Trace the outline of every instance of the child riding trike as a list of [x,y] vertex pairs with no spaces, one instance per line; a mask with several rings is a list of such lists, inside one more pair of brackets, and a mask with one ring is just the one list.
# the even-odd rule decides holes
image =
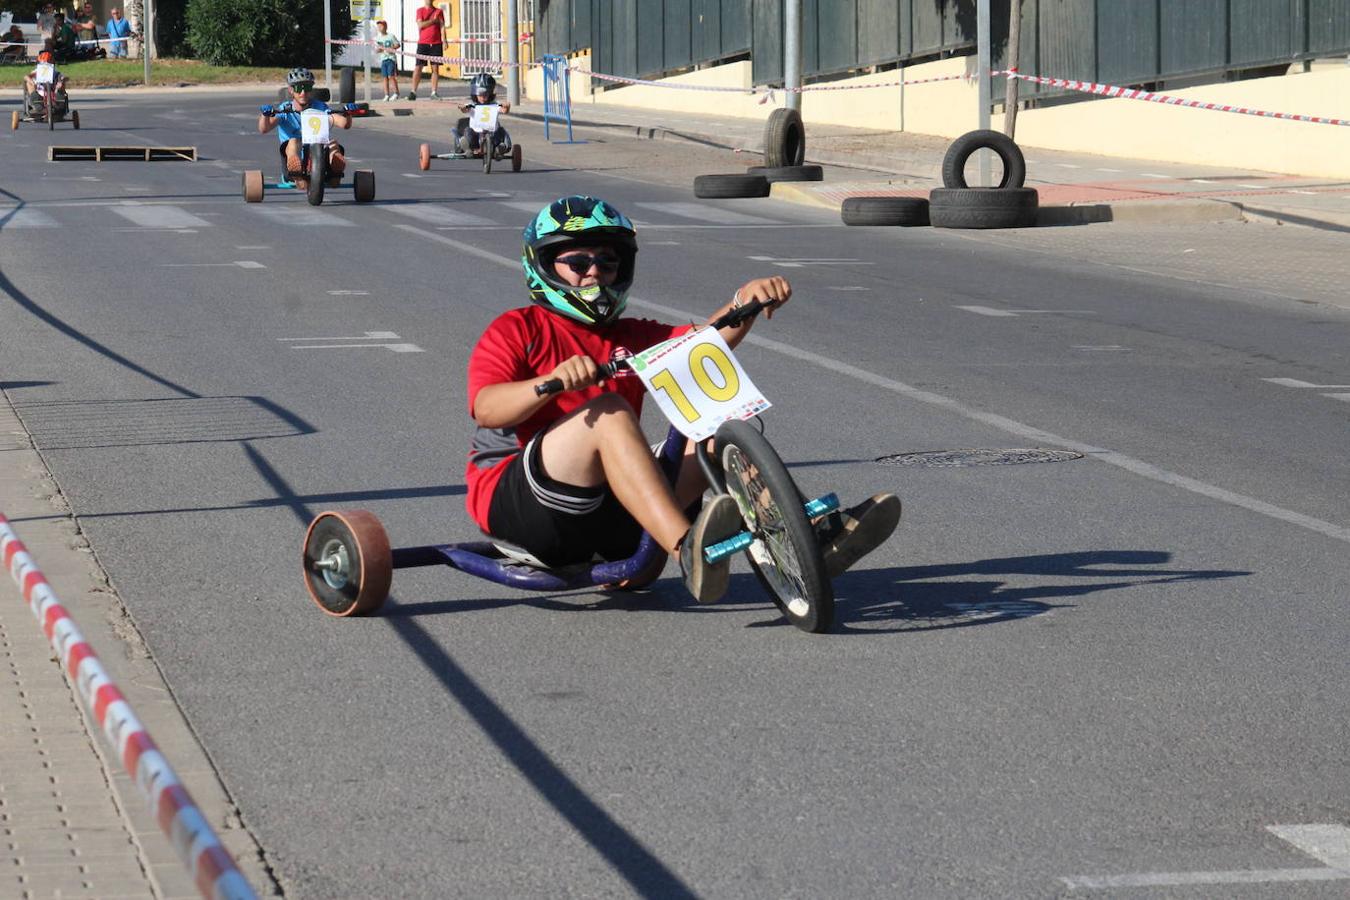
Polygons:
[[523,159],[521,147],[514,145],[508,132],[499,123],[499,117],[510,110],[510,104],[495,102],[495,78],[485,73],[473,77],[470,88],[473,99],[459,107],[467,115],[459,119],[452,131],[452,149],[449,153],[432,154],[430,144],[424,143],[419,146],[419,168],[424,171],[429,169],[433,158],[446,160],[476,158],[482,160],[485,174],[490,173],[494,161],[511,160],[512,171],[520,171]]
[[16,130],[21,122],[46,122],[52,131],[56,122],[68,119],[76,130],[80,127],[79,112],[70,110],[66,87],[66,77],[54,66],[53,53],[49,50],[42,50],[39,54],[37,66],[24,77],[23,111],[14,110],[11,115],[11,129]]
[[310,99],[314,89],[314,74],[305,68],[295,68],[288,75],[288,88],[292,99],[279,104],[261,106],[258,127],[260,134],[277,130],[280,141],[279,150],[283,163],[282,172],[277,182],[264,183],[262,170],[246,170],[243,174],[243,195],[246,202],[262,202],[266,188],[305,190],[309,204],[322,205],[326,187],[352,187],[356,203],[374,200],[375,184],[373,170],[356,170],[350,183],[341,182],[346,163],[344,147],[330,136],[330,124],[345,129],[350,128],[352,116],[363,111],[359,105],[348,103],[331,109],[325,101]]

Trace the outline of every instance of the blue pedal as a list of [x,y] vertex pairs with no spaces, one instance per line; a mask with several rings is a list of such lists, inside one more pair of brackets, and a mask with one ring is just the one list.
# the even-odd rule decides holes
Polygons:
[[[755,539],[749,531],[743,531],[727,539],[705,548],[704,553],[706,562],[715,563],[750,546]],[[821,497],[809,501],[804,504],[804,511],[809,520],[838,509],[841,503],[837,495],[832,492]]]

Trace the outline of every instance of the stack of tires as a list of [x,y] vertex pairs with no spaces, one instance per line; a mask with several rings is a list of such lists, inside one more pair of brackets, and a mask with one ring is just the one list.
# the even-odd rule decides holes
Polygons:
[[[942,172],[944,187],[932,189],[929,198],[929,216],[933,227],[983,229],[1028,227],[1036,224],[1038,209],[1038,194],[1035,188],[1025,188],[1026,164],[1020,149],[1010,137],[993,130],[976,130],[961,136],[950,146],[944,158]],[[971,156],[980,149],[988,149],[997,154],[1002,162],[1003,175],[998,187],[972,188],[966,184],[964,169]]]
[[696,176],[694,183],[694,195],[700,198],[744,198],[769,196],[771,183],[792,181],[822,181],[824,172],[819,165],[804,165],[805,139],[800,113],[795,109],[779,108],[771,113],[766,126],[764,165],[748,167],[745,174],[713,174]]
[[[848,225],[899,226],[931,226],[943,228],[1015,228],[1035,225],[1038,212],[1038,195],[1035,189],[1023,187],[1026,171],[1025,158],[1012,139],[996,131],[978,130],[963,135],[951,144],[944,158],[942,172],[944,187],[931,190],[928,198],[914,197],[865,196],[845,198],[841,208],[841,220]],[[980,149],[989,149],[998,155],[1003,165],[1003,176],[997,188],[971,188],[966,183],[964,169],[971,156]]]

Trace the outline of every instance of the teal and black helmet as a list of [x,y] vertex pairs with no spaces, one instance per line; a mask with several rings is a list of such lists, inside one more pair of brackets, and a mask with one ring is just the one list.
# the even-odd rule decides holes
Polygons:
[[[539,212],[523,233],[523,266],[532,301],[558,313],[590,325],[605,325],[617,319],[625,309],[627,296],[633,282],[637,249],[635,229],[630,220],[605,201],[586,196],[570,196],[556,200]],[[558,279],[552,262],[563,249],[582,245],[610,247],[619,255],[620,265],[615,280],[609,285],[577,287]]]

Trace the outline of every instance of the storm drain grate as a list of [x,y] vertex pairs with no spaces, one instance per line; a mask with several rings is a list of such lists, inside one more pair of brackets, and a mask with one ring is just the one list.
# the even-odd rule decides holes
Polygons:
[[941,468],[1013,465],[1068,461],[1082,458],[1083,454],[1075,451],[1040,449],[954,449],[897,454],[876,458],[877,463],[888,466],[911,466]]

